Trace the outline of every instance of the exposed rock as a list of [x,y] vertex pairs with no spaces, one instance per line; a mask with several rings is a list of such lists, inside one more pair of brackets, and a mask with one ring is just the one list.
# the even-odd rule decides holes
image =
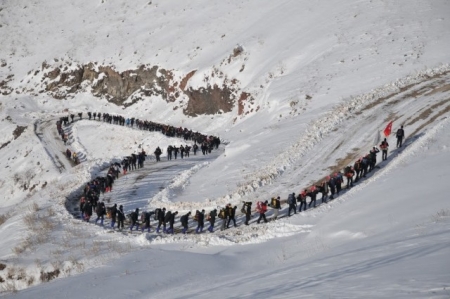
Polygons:
[[[159,96],[167,102],[174,102],[183,95],[186,101],[182,102],[183,111],[186,115],[193,116],[204,114],[226,113],[232,110],[238,99],[239,81],[235,79],[229,79],[217,69],[217,77],[224,82],[221,86],[217,84],[212,85],[208,84],[208,77],[205,77],[206,87],[201,87],[197,89],[187,88],[189,80],[196,74],[196,70],[191,71],[178,81],[174,77],[174,72],[156,66],[150,67],[143,65],[136,69],[119,72],[110,66],[100,66],[95,63],[91,63],[75,67],[71,66],[66,62],[53,68],[45,61],[41,66],[42,72],[34,72],[34,75],[42,75],[42,89],[58,100],[66,98],[77,92],[84,92],[88,86],[93,95],[104,98],[117,105],[129,106],[145,97],[152,96]],[[240,46],[233,50],[233,57],[241,54],[243,50]],[[245,93],[245,99],[250,95]]]

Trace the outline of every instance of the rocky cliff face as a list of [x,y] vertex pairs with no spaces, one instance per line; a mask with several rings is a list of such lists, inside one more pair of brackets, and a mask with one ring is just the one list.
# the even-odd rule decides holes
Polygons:
[[[141,65],[136,69],[119,72],[110,66],[102,66],[95,63],[89,63],[85,65],[74,65],[66,62],[51,66],[46,63],[42,64],[41,70],[31,71],[28,75],[40,77],[40,83],[35,87],[40,93],[44,92],[57,99],[71,98],[77,92],[91,92],[94,96],[103,97],[114,104],[127,106],[150,96],[159,96],[169,103],[181,99],[184,114],[191,116],[206,114],[226,113],[231,112],[236,105],[241,105],[241,101],[247,99],[249,95],[240,91],[238,80],[229,80],[222,74],[217,75],[224,77],[223,85],[209,84],[208,79],[204,80],[206,86],[195,89],[187,87],[190,79],[195,75],[196,71],[192,71],[179,79],[175,79],[174,72],[155,66],[149,66]],[[22,88],[22,92],[34,92],[34,90]],[[214,77],[214,71],[210,76]],[[179,108],[175,105],[174,109]],[[241,108],[238,113],[241,114]]]

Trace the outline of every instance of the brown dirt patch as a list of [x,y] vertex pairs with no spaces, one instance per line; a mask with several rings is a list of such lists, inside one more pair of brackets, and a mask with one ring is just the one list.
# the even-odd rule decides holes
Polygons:
[[25,130],[28,127],[26,126],[17,126],[15,130],[13,132],[14,140],[21,136],[21,135]]
[[[410,136],[414,136],[418,133],[425,127],[432,123],[438,118],[447,113],[450,112],[450,105],[448,105],[448,106],[432,117],[426,122],[419,126],[416,130],[412,132]],[[450,99],[447,99],[446,102],[450,101]]]
[[450,101],[450,99],[445,99],[447,100],[444,100],[431,106],[423,111],[415,118],[408,122],[406,125],[411,125],[420,120],[424,120],[428,118],[434,111],[438,107],[443,105]]

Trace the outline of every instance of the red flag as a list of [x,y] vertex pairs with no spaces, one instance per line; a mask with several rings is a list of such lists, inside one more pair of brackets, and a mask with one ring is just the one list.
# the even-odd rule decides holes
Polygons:
[[386,138],[387,137],[391,134],[391,133],[393,121],[391,121],[391,123],[390,121],[386,127],[383,132]]

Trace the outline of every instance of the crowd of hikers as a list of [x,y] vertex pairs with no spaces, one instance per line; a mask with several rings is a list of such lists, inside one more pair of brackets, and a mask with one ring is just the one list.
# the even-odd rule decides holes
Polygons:
[[[98,177],[85,186],[80,202],[80,210],[82,219],[89,222],[93,212],[97,215],[95,222],[103,226],[105,217],[110,219],[109,228],[123,230],[126,223],[129,231],[137,230],[150,232],[153,225],[156,233],[175,234],[174,224],[179,222],[180,232],[184,234],[188,233],[189,224],[194,224],[196,234],[204,233],[205,220],[208,224],[207,230],[211,233],[215,232],[216,221],[220,220],[220,231],[237,226],[236,217],[239,211],[244,217],[243,224],[248,225],[255,214],[258,218],[255,223],[268,222],[266,215],[269,209],[273,211],[271,215],[271,220],[276,220],[279,216],[284,204],[287,211],[284,215],[289,217],[308,209],[317,207],[317,198],[319,194],[321,203],[327,203],[337,197],[344,190],[352,187],[376,168],[377,156],[381,149],[383,161],[387,159],[389,145],[385,137],[378,147],[374,146],[367,154],[362,156],[351,165],[347,166],[341,171],[337,171],[327,176],[322,180],[307,188],[302,189],[298,194],[290,193],[285,200],[281,200],[280,196],[275,196],[267,200],[254,202],[244,201],[238,212],[238,207],[230,203],[221,208],[217,208],[207,212],[203,209],[179,215],[178,211],[170,211],[163,207],[150,211],[140,211],[138,207],[130,213],[125,213],[122,205],[115,204],[109,207],[105,206],[104,202],[99,202],[99,194],[111,191],[113,183],[119,176],[121,165],[124,175],[131,170],[136,169],[135,160],[140,161],[139,157],[142,155],[142,161],[145,160],[145,151],[137,155],[133,154],[125,159],[120,163],[115,163],[111,165],[105,177]],[[122,125],[132,126],[137,123],[145,123],[146,129],[153,130],[157,127],[161,129],[172,132],[173,127],[167,126],[163,129],[164,126],[150,122],[142,122],[138,120],[103,114],[104,121],[113,122]],[[176,160],[179,151],[180,157],[189,156],[190,146],[177,148],[170,145],[167,150],[167,159],[172,160],[172,154]],[[218,147],[219,143],[212,138],[202,137],[202,145],[207,144],[206,148],[201,150],[207,153],[214,147]],[[405,134],[402,126],[397,132],[397,148],[401,147]],[[184,137],[184,133],[179,134],[175,132],[193,132],[180,128],[175,130],[173,136]],[[158,161],[162,152],[159,147],[154,151]],[[100,119],[100,114],[94,113],[94,120],[96,116]],[[195,133],[196,137],[204,135]]]

